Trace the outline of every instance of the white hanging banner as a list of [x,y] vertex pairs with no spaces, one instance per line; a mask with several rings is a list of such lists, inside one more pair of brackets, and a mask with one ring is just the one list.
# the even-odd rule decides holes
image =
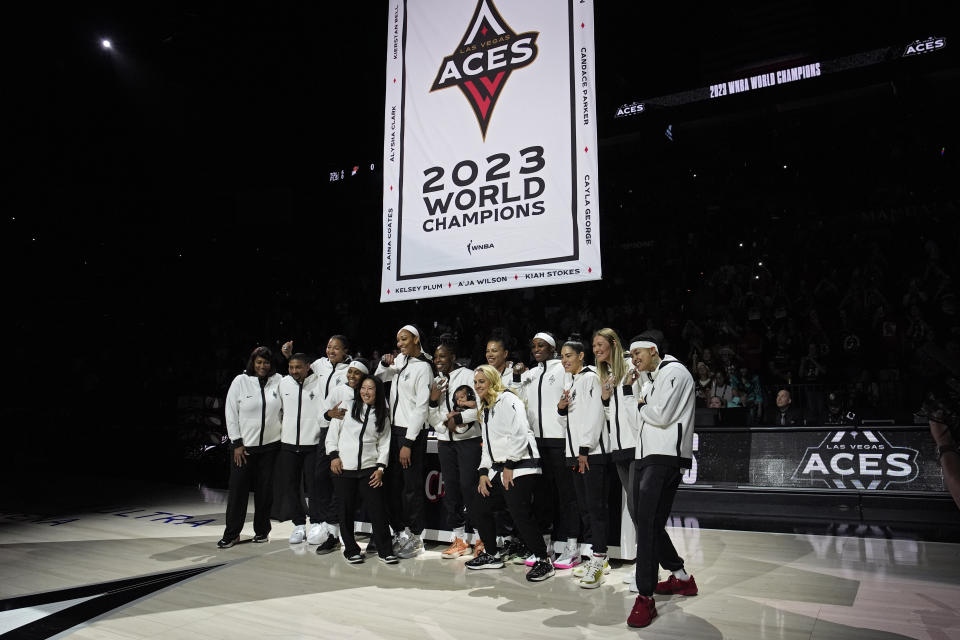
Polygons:
[[599,236],[596,114],[594,74],[593,1],[572,0],[391,0],[389,11],[384,146],[382,302],[599,279],[601,275]]

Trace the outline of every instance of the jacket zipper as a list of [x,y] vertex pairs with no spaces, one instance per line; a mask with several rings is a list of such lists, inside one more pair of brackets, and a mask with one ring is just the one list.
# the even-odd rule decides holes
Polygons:
[[546,363],[541,363],[543,366],[543,370],[540,377],[538,385],[538,420],[540,432],[540,437],[544,438],[542,410],[542,386],[546,371]]
[[371,407],[368,405],[365,412],[361,430],[359,435],[358,458],[357,471],[361,470],[362,468],[363,435],[367,426]]
[[613,394],[615,407],[615,420],[617,439],[617,447],[620,451],[623,449],[621,439],[620,429],[619,414],[619,408],[618,391],[619,390],[615,389]]
[[258,447],[263,445],[265,426],[266,403],[265,392],[265,385],[262,385],[261,388],[261,426]]
[[296,431],[296,445],[298,448],[300,443],[301,421],[303,382],[299,380],[298,384],[299,388],[298,397],[297,426]]

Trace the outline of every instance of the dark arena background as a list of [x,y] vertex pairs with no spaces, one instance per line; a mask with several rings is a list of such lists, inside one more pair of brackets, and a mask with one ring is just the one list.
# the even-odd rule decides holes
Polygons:
[[[668,349],[699,379],[694,469],[684,477],[670,522],[702,591],[692,606],[673,598],[643,637],[744,638],[960,638],[959,513],[945,483],[927,418],[937,403],[960,407],[960,304],[957,297],[960,248],[960,35],[947,3],[794,1],[702,6],[601,1],[595,7],[602,281],[380,304],[381,214],[386,7],[385,3],[96,3],[19,7],[8,16],[4,96],[2,222],[8,388],[2,410],[6,456],[0,505],[0,637],[263,637],[479,637],[471,617],[493,624],[483,633],[522,637],[634,637],[623,624],[632,599],[619,578],[633,570],[626,552],[600,594],[580,592],[558,573],[540,595],[518,580],[472,582],[459,560],[440,560],[438,541],[396,577],[350,573],[339,554],[305,557],[286,543],[291,523],[275,524],[273,543],[219,551],[230,453],[222,409],[228,386],[258,344],[279,352],[283,341],[320,358],[330,334],[349,335],[352,353],[374,361],[395,349],[397,327],[416,322],[430,347],[441,334],[455,335],[465,365],[482,365],[487,337],[502,336],[514,362],[532,363],[528,339],[544,327],[562,338],[612,326],[624,340],[650,327],[664,331]],[[781,424],[775,398],[785,388],[793,398],[792,424]],[[428,504],[431,531],[445,532],[436,501]],[[425,590],[405,602],[396,589]]]

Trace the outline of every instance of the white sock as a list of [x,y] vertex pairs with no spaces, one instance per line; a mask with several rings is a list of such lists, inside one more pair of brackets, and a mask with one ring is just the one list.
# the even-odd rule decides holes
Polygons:
[[687,581],[690,577],[687,573],[684,568],[682,568],[672,572],[675,577],[679,580]]
[[325,523],[326,528],[330,535],[339,539],[340,535],[340,529],[339,524],[335,524]]
[[454,529],[454,539],[459,539],[464,540],[466,536],[465,531],[465,527],[458,527]]

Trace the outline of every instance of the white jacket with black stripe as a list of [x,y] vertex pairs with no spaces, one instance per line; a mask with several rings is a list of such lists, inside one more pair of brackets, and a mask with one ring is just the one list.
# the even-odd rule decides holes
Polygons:
[[344,471],[359,471],[371,469],[375,467],[386,468],[389,459],[391,431],[388,423],[384,425],[379,434],[376,429],[376,412],[373,407],[363,404],[360,408],[360,420],[355,419],[352,413],[354,399],[350,400],[341,405],[347,412],[343,418],[336,418],[331,421],[325,438],[325,447],[331,459],[339,457]]
[[274,448],[278,446],[281,435],[282,404],[279,393],[279,387],[282,376],[278,374],[271,375],[262,387],[257,376],[248,375],[244,373],[235,377],[230,386],[225,400],[225,413],[228,436],[235,446],[243,446],[254,452],[262,448]]
[[322,397],[321,414],[318,419],[320,428],[323,429],[329,427],[329,421],[322,415],[329,407],[327,403],[334,389],[342,385],[346,385],[347,380],[346,373],[352,359],[348,357],[335,365],[325,356],[314,361],[310,366],[311,370],[318,376]]
[[430,385],[433,379],[432,365],[427,359],[420,357],[409,358],[402,354],[395,357],[393,365],[388,366],[381,360],[375,375],[384,382],[392,382],[390,392],[390,421],[396,436],[402,437],[404,446],[412,447],[421,432],[426,426],[429,408]]
[[639,406],[639,440],[635,455],[641,465],[656,464],[674,465],[683,468],[690,468],[692,463],[696,388],[693,378],[687,369],[672,356],[666,355],[655,371],[643,376],[650,379],[642,385],[641,394],[645,396],[645,403]]
[[600,380],[595,370],[589,366],[585,366],[575,375],[564,373],[564,388],[570,390],[570,403],[566,408],[557,410],[561,423],[565,424],[566,453],[567,463],[575,464],[579,455],[587,455],[590,463],[606,463],[609,450],[609,435],[606,428],[606,416],[602,402]]
[[300,384],[291,376],[285,376],[280,380],[279,391],[283,408],[281,443],[282,448],[297,451],[316,448],[320,435],[320,424],[318,419],[323,406],[320,379],[315,373],[310,373]]
[[557,405],[562,395],[565,371],[559,359],[552,359],[541,363],[519,375],[514,374],[509,387],[517,391],[525,401],[528,421],[532,430],[536,437],[539,446],[560,448],[564,446],[565,436],[565,427],[556,411]]
[[456,419],[457,425],[465,425],[469,427],[462,433],[450,431],[446,425],[446,415],[454,409],[455,404],[454,395],[457,389],[465,385],[473,390],[473,371],[465,367],[457,367],[447,377],[447,385],[440,398],[436,403],[430,401],[429,422],[436,434],[438,440],[445,441],[458,441],[479,438],[481,434],[476,408],[465,408]]
[[505,391],[500,393],[493,405],[481,411],[482,451],[479,474],[487,476],[492,480],[498,472],[506,468],[512,469],[514,478],[526,475],[541,473],[539,455],[535,438],[528,425],[523,400],[511,391]]
[[630,384],[633,368],[631,367],[619,385],[615,386],[610,398],[603,402],[605,411],[611,457],[612,461],[631,460],[635,458],[635,450],[639,429],[639,418],[637,408],[637,400],[640,388],[639,382],[634,382]]

